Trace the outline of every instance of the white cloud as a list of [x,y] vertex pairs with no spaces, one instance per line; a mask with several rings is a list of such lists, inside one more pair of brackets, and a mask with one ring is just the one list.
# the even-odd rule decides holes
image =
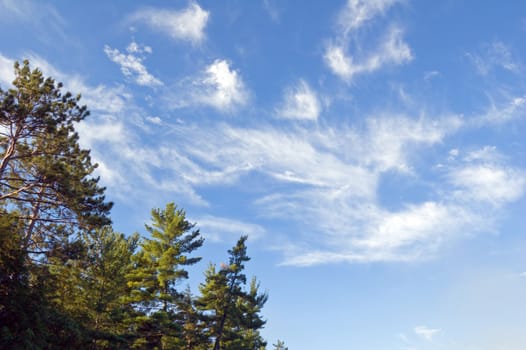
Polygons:
[[335,74],[341,77],[342,79],[347,80],[351,79],[355,72],[355,69],[353,65],[352,58],[347,55],[344,51],[344,47],[337,45],[331,45],[327,47],[324,59],[326,63],[332,71]]
[[238,237],[242,235],[248,235],[250,239],[257,239],[262,237],[265,233],[265,229],[259,225],[244,222],[237,220],[207,215],[195,219],[205,238],[212,241],[222,241],[226,236],[229,237],[233,236]]
[[11,59],[6,57],[1,54],[0,55],[0,87],[4,90],[8,89],[11,85],[15,77],[14,74],[14,60]]
[[279,22],[280,16],[280,12],[278,8],[277,3],[275,0],[263,0],[263,7],[270,17],[274,22]]
[[424,326],[418,326],[414,328],[414,333],[424,339],[430,341],[442,330],[438,329],[434,329]]
[[145,119],[151,123],[159,125],[163,124],[162,123],[162,119],[160,117],[156,116],[149,116]]
[[[448,180],[453,186],[454,192],[451,194],[456,197],[459,202],[468,201],[473,201],[499,207],[507,203],[515,201],[523,196],[526,186],[526,173],[520,169],[514,168],[505,164],[505,159],[497,150],[495,146],[484,146],[484,147],[470,151],[458,162],[451,165],[447,173]],[[457,158],[449,158],[452,162]],[[457,156],[461,153],[456,149]]]
[[[496,146],[484,146],[484,147],[477,149],[469,151],[465,157],[464,156],[464,161],[469,162],[479,161],[482,162],[498,162],[502,160],[502,157],[497,150]],[[458,156],[460,152],[457,149],[456,155]]]
[[339,15],[338,24],[345,36],[349,34],[350,32],[359,28],[375,17],[384,13],[390,7],[400,0],[348,0],[346,5]]
[[38,55],[28,54],[27,57],[32,67],[40,69],[45,76],[49,76],[53,78],[58,82],[63,82],[65,91],[70,91],[75,94],[80,93],[82,96],[80,103],[88,106],[90,111],[113,115],[133,106],[132,95],[122,86],[118,86],[110,87],[102,84],[95,86],[89,85],[82,76],[67,74],[57,69],[47,61]]
[[281,190],[275,192],[264,190],[254,204],[259,215],[269,218],[287,219],[301,234],[292,241],[281,245],[285,264],[302,266],[338,262],[411,261],[433,257],[445,242],[492,230],[499,212],[505,204],[522,196],[525,184],[522,172],[506,165],[493,147],[487,147],[465,153],[458,149],[444,152],[447,166],[436,170],[436,180],[428,185],[429,190],[425,199],[403,202],[396,208],[386,208],[382,203],[381,183],[384,177],[396,172],[402,176],[408,176],[418,183],[421,169],[414,168],[413,156],[422,154],[430,146],[442,144],[447,136],[467,126],[461,117],[425,118],[416,119],[403,116],[379,115],[367,118],[361,127],[332,127],[311,124],[278,129],[269,125],[264,126],[237,128],[219,122],[209,126],[176,123],[171,126],[171,143],[155,150],[159,169],[174,176],[172,181],[162,183],[165,188],[199,200],[198,188],[211,185],[234,185],[251,178],[249,174],[264,176]]
[[395,169],[404,172],[409,171],[409,165],[407,161],[407,153],[409,146],[413,146],[417,144],[431,145],[441,141],[447,134],[455,131],[462,126],[462,121],[457,115],[435,120],[425,119],[415,120],[401,117],[381,118],[370,118],[367,120],[368,128],[368,136],[361,147],[368,148],[362,150],[363,160],[367,164],[371,164],[381,171],[386,171],[391,169]]
[[128,46],[126,49],[130,54],[141,54],[146,53],[151,54],[153,51],[151,47],[146,45],[141,45],[134,41],[132,41]]
[[325,127],[278,130],[270,127],[236,128],[221,124],[207,128],[184,125],[176,125],[177,153],[166,159],[165,163],[174,165],[174,173],[184,174],[184,179],[195,186],[213,183],[236,183],[247,173],[259,173],[281,184],[290,184],[289,189],[274,193],[266,193],[255,203],[260,215],[286,219],[297,224],[299,232],[307,232],[300,240],[317,242],[311,246],[284,245],[287,264],[302,265],[340,261],[406,261],[430,257],[443,242],[457,236],[466,226],[483,227],[479,217],[468,210],[463,210],[455,202],[427,201],[407,205],[399,210],[386,210],[378,202],[379,183],[383,174],[395,170],[407,175],[411,169],[411,154],[425,146],[440,143],[449,132],[455,132],[460,121],[453,117],[432,121],[424,119],[415,120],[403,117],[369,119],[364,130],[342,128],[334,129]]
[[[46,76],[52,77],[57,82],[62,82],[64,86],[63,90],[70,91],[75,94],[80,93],[82,96],[80,103],[88,106],[90,111],[94,111],[106,114],[112,114],[119,113],[133,104],[131,94],[122,86],[110,87],[103,85],[92,86],[86,83],[84,78],[78,75],[70,75],[60,71],[40,56],[30,53],[25,55],[29,61],[32,68],[38,68]],[[14,77],[14,71],[13,67],[15,60],[4,56],[0,54],[0,83],[10,86]]]
[[[337,32],[335,37],[331,39],[325,49],[324,60],[329,69],[336,75],[346,82],[350,82],[356,74],[370,73],[378,70],[385,65],[392,64],[399,65],[411,61],[413,57],[410,47],[402,38],[403,33],[402,29],[395,25],[391,25],[379,43],[372,50],[368,49],[371,45],[362,45],[373,40],[365,39],[363,35],[358,35],[364,25],[384,13],[395,4],[401,2],[397,0],[348,0],[346,6],[339,12],[337,23]],[[350,42],[354,45],[355,50],[351,49]]]
[[450,232],[451,228],[446,226],[450,223],[458,225],[450,219],[456,216],[449,207],[435,202],[425,202],[418,205],[411,205],[399,212],[380,211],[376,216],[376,224],[371,226],[366,237],[357,239],[354,243],[355,246],[369,250],[378,252],[385,251],[386,253],[393,252],[402,247],[407,247],[419,242],[424,242],[427,244],[434,240],[439,240],[442,236],[439,232]]
[[76,128],[79,133],[82,146],[89,149],[94,148],[97,143],[113,143],[122,144],[126,139],[126,130],[122,122],[112,120],[91,122],[89,119],[84,122],[80,123]]
[[523,195],[526,182],[526,177],[523,172],[509,167],[505,167],[494,164],[480,164],[478,165],[469,165],[452,170],[449,176],[451,182],[459,188],[457,195],[463,199],[467,199],[490,203],[496,205],[517,200]]
[[127,77],[131,78],[139,85],[147,86],[151,87],[163,85],[163,84],[160,80],[149,73],[143,63],[144,58],[141,54],[146,53],[151,53],[152,51],[149,46],[141,46],[134,42],[132,42],[127,49],[127,54],[121,52],[117,49],[113,49],[106,45],[105,44],[104,51],[110,60],[119,65],[123,74]]
[[424,76],[424,80],[428,81],[432,79],[441,75],[441,73],[440,72],[436,70],[431,70],[433,71],[429,71],[425,72]]
[[404,41],[402,37],[403,31],[399,28],[393,26],[378,47],[371,53],[363,57],[357,59],[347,54],[345,46],[338,44],[332,44],[327,47],[324,57],[325,62],[335,75],[348,82],[352,80],[355,75],[363,73],[370,73],[378,70],[385,65],[392,64],[399,65],[411,61],[413,57],[410,47]]
[[[257,197],[254,208],[263,217],[285,218],[299,233],[292,243],[283,244],[284,264],[307,265],[335,262],[407,261],[432,257],[444,242],[486,230],[491,227],[496,213],[507,203],[520,197],[524,191],[524,176],[520,170],[508,166],[493,148],[489,147],[465,153],[458,149],[450,154],[445,150],[444,158],[454,156],[440,172],[435,182],[428,186],[427,197],[404,202],[397,208],[385,208],[381,187],[384,177],[396,174],[419,182],[420,171],[433,171],[415,168],[414,157],[425,154],[427,148],[444,143],[446,137],[465,125],[462,118],[455,116],[441,118],[413,117],[379,112],[354,126],[301,123],[278,128],[260,123],[243,127],[235,127],[218,122],[208,124],[176,123],[165,117],[159,127],[157,117],[147,117],[148,128],[157,128],[156,138],[143,142],[143,136],[127,118],[134,100],[124,88],[90,87],[81,77],[62,74],[46,62],[41,62],[44,68],[63,78],[67,86],[76,86],[88,93],[98,90],[101,96],[109,90],[119,104],[112,107],[109,100],[103,103],[97,113],[79,127],[82,142],[92,148],[94,157],[101,165],[98,171],[105,181],[119,184],[119,190],[141,195],[139,188],[179,195],[183,200],[196,205],[208,205],[199,191],[207,186],[250,184],[252,174],[265,178],[270,187],[263,189],[252,189]],[[224,61],[216,61],[204,70],[203,75],[195,79],[191,96],[212,99],[191,101],[209,105],[223,111],[246,101],[231,97],[240,92],[246,94],[240,76]],[[203,216],[197,221],[218,239],[225,235],[245,233],[265,239],[264,229],[256,225],[212,216]],[[129,50],[137,53],[148,49],[132,46]],[[506,187],[514,184],[515,190]],[[220,97],[215,95],[227,91]]]
[[191,2],[187,8],[180,10],[152,9],[145,9],[137,12],[131,16],[131,20],[143,22],[154,29],[165,33],[176,40],[188,41],[194,44],[198,44],[204,40],[206,36],[204,31],[210,15],[208,11],[203,10],[197,3]]
[[453,202],[437,202],[430,201],[417,204],[409,204],[399,210],[388,210],[377,204],[375,200],[360,200],[349,193],[340,193],[332,198],[321,191],[310,191],[296,197],[279,197],[279,201],[272,201],[261,208],[265,212],[270,204],[274,214],[284,218],[288,216],[296,221],[303,221],[305,225],[322,235],[323,239],[318,239],[313,247],[305,247],[295,245],[284,250],[285,258],[283,265],[307,266],[324,263],[345,262],[365,262],[412,261],[432,258],[443,243],[487,228],[487,223],[480,213],[476,213]]
[[228,112],[233,110],[238,107],[245,105],[248,100],[248,93],[238,71],[231,69],[229,61],[218,59],[204,69],[201,75],[193,80],[190,87],[184,86],[185,89],[190,88],[190,92],[181,91],[183,97],[179,97],[181,106],[185,107],[192,104],[204,105],[212,107],[222,112]]
[[316,94],[304,80],[300,80],[298,84],[294,87],[286,90],[283,104],[277,111],[277,115],[282,118],[291,119],[316,120],[321,112],[321,106]]
[[216,60],[215,62],[206,68],[206,78],[200,82],[208,88],[210,88],[212,93],[210,99],[206,99],[203,101],[213,106],[219,109],[226,109],[236,105],[243,105],[246,101],[247,98],[243,83],[237,71],[231,70],[228,62],[224,60]]
[[473,123],[480,126],[484,126],[493,123],[504,123],[512,120],[521,118],[525,115],[526,109],[526,95],[522,95],[520,96],[513,96],[504,98],[502,103],[496,104],[492,101],[486,112],[482,115],[474,118]]
[[476,70],[481,75],[486,75],[496,68],[499,68],[514,73],[518,73],[522,68],[522,64],[513,56],[509,47],[501,41],[496,41],[483,45],[482,52],[476,53],[467,53],[466,56],[470,59]]
[[[63,42],[69,40],[65,33],[64,29],[66,21],[55,8],[49,3],[43,3],[38,1],[24,0],[0,0],[0,21],[5,22],[22,22],[26,25],[35,27],[36,36],[41,40],[47,42],[56,41],[57,34]],[[54,34],[48,36],[50,33]]]

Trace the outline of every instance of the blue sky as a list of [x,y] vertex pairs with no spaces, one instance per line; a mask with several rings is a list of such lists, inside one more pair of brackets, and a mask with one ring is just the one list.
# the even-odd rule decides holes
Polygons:
[[520,350],[526,348],[526,219],[526,157],[525,153],[526,75],[526,4],[518,1],[403,1],[390,0],[278,1],[203,1],[95,2],[0,0],[0,87],[10,86],[13,61],[26,58],[75,93],[81,93],[92,115],[78,127],[83,147],[90,148],[109,199],[115,202],[112,216],[116,230],[128,233],[142,230],[151,209],[173,201],[185,209],[190,220],[197,222],[208,242],[201,252],[205,260],[193,269],[190,283],[195,289],[209,261],[220,262],[241,233],[249,235],[250,273],[256,275],[271,295],[264,312],[268,322],[264,335],[271,342],[282,338],[291,349]]

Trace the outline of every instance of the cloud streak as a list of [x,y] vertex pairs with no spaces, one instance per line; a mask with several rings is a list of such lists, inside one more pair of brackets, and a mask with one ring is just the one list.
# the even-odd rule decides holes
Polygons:
[[265,229],[259,225],[226,218],[219,217],[208,215],[197,217],[196,221],[202,233],[208,240],[215,241],[221,241],[228,237],[238,237],[241,235],[248,235],[251,240],[260,239],[265,233]]
[[400,65],[410,61],[414,58],[409,46],[404,42],[402,37],[403,33],[401,29],[397,27],[392,27],[387,34],[376,50],[364,57],[357,59],[347,53],[346,45],[338,44],[332,44],[327,47],[324,57],[325,62],[334,74],[346,81],[349,82],[353,79],[355,75],[374,72],[386,65]]
[[[325,63],[331,72],[346,82],[350,82],[356,75],[375,72],[386,65],[399,65],[409,62],[414,58],[409,46],[403,39],[403,31],[398,25],[391,25],[375,48],[364,52],[362,45],[363,38],[358,34],[364,26],[383,14],[396,3],[401,2],[394,0],[373,0],[369,1],[355,0],[349,0],[338,15],[336,36],[330,40],[326,46],[323,58]],[[354,46],[349,45],[354,42]]]
[[430,341],[442,330],[438,329],[434,329],[424,326],[418,326],[414,328],[414,333],[418,336],[428,341]]
[[400,1],[398,0],[348,0],[338,17],[338,26],[342,33],[346,37],[352,32],[362,27],[362,26],[376,17],[385,13],[391,6]]
[[197,3],[191,2],[187,8],[179,10],[157,9],[151,8],[138,11],[130,16],[131,21],[144,23],[153,29],[166,34],[176,41],[186,41],[195,44],[199,44],[204,41],[206,37],[205,30],[207,24],[210,16],[209,12],[201,8]]

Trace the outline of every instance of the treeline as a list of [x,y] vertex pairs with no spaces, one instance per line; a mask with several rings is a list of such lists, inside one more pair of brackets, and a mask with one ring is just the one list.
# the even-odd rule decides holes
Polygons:
[[[80,97],[61,92],[62,86],[51,78],[45,78],[38,69],[32,70],[26,60],[22,65],[15,63],[15,78],[12,89],[0,91],[0,349],[136,349],[255,350],[266,349],[267,344],[259,332],[265,324],[261,311],[268,297],[255,278],[248,280],[244,272],[245,265],[250,259],[247,253],[246,236],[242,236],[228,253],[228,264],[210,264],[195,296],[189,288],[181,289],[182,282],[189,277],[187,267],[201,261],[197,251],[205,242],[199,231],[186,219],[184,211],[171,202],[161,209],[152,210],[151,222],[146,226],[147,236],[142,237],[137,234],[126,236],[113,230],[109,214],[112,206],[104,197],[104,189],[92,175],[96,167],[91,161],[89,151],[80,148],[74,125],[89,115],[86,107],[78,105]],[[273,348],[285,350],[283,342],[278,341]]]

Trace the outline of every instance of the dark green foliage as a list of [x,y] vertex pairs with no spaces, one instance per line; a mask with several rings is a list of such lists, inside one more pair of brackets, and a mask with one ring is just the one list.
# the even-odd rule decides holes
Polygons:
[[115,232],[109,226],[83,235],[81,242],[73,242],[63,247],[70,247],[69,253],[49,257],[49,270],[54,288],[50,297],[56,305],[70,315],[88,331],[93,347],[98,349],[115,348],[121,343],[126,343],[125,339],[129,332],[124,321],[135,311],[125,302],[125,297],[129,292],[126,276],[133,269],[131,258],[135,251],[138,243],[139,235],[133,235],[127,238],[123,235]]
[[93,234],[87,234],[85,239],[88,247],[87,256],[87,263],[82,281],[85,292],[85,302],[89,312],[89,316],[94,332],[95,343],[102,343],[97,347],[101,349],[103,344],[112,344],[107,340],[97,340],[98,337],[107,338],[111,335],[125,337],[128,331],[124,322],[134,312],[125,301],[125,296],[129,294],[129,289],[127,285],[127,276],[133,268],[132,257],[136,250],[140,236],[136,234],[126,238],[123,234],[115,233],[110,227],[106,227]]
[[[2,348],[71,348],[83,346],[87,338],[83,323],[65,307],[68,301],[57,297],[58,290],[62,292],[76,283],[72,276],[68,275],[71,261],[82,261],[83,243],[77,235],[81,230],[87,231],[110,222],[108,214],[112,204],[104,201],[103,188],[97,186],[98,179],[90,177],[96,166],[90,163],[89,151],[80,149],[74,124],[84,119],[88,114],[87,109],[78,105],[79,96],[74,97],[69,93],[61,94],[61,84],[50,78],[44,78],[39,69],[32,70],[26,60],[23,65],[15,63],[15,78],[12,89],[0,91],[0,270],[0,317]],[[63,278],[58,278],[52,269],[53,265],[63,265]]]
[[112,204],[105,202],[104,189],[98,186],[98,179],[90,177],[96,166],[91,163],[89,151],[80,148],[74,125],[88,115],[86,108],[78,105],[80,97],[61,92],[61,84],[43,76],[39,70],[31,70],[27,61],[22,65],[16,64],[14,88],[7,91],[0,90],[0,349],[121,349],[264,350],[266,345],[259,332],[265,323],[260,314],[267,299],[267,293],[260,293],[257,279],[252,279],[248,287],[243,265],[250,260],[246,253],[245,235],[229,252],[229,264],[221,266],[219,270],[212,264],[205,274],[206,281],[200,286],[202,296],[194,297],[189,288],[181,292],[178,285],[188,277],[187,267],[202,260],[192,255],[204,242],[195,225],[187,221],[185,212],[173,203],[168,203],[164,209],[153,209],[151,225],[146,225],[147,237],[140,239],[138,233],[127,237],[112,230],[108,215]]
[[274,346],[274,350],[288,350],[288,347],[285,347],[285,343],[283,341],[277,340],[277,343],[272,345]]
[[0,220],[0,349],[46,349],[59,347],[66,348],[83,346],[87,340],[82,326],[50,301],[49,295],[50,277],[47,267],[31,264],[26,252],[20,248],[20,232],[17,218],[3,211]]
[[189,286],[177,302],[178,311],[176,317],[176,322],[179,327],[179,348],[186,350],[203,350],[207,349],[208,339],[205,333],[206,324],[203,319],[203,316],[196,306],[196,301],[190,290]]
[[81,96],[73,97],[69,92],[62,94],[61,89],[62,85],[49,78],[45,78],[38,69],[32,70],[26,60],[23,65],[15,64],[15,73],[14,88],[7,91],[0,91],[0,208],[17,208],[17,215],[23,227],[21,244],[24,249],[35,251],[46,250],[53,242],[57,230],[67,230],[69,234],[79,228],[89,229],[110,223],[108,215],[112,203],[105,203],[104,189],[98,186],[98,179],[89,177],[97,165],[92,165],[88,150],[81,149],[78,143],[78,136],[73,126],[88,115],[87,107],[77,105]]
[[244,272],[244,263],[250,260],[246,253],[246,243],[247,236],[242,236],[237,243],[229,252],[229,265],[224,265],[218,270],[212,264],[205,273],[205,283],[200,286],[201,296],[197,302],[198,307],[203,311],[209,339],[213,344],[213,350],[233,350],[237,349],[256,350],[263,349],[266,344],[260,336],[258,331],[266,324],[259,314],[267,299],[266,293],[260,294],[258,290],[259,287],[257,281],[253,279],[248,292],[243,289],[247,281]]
[[175,323],[177,306],[177,302],[181,295],[176,288],[177,283],[184,279],[188,278],[188,272],[183,268],[196,263],[202,258],[189,256],[193,251],[202,246],[204,240],[195,226],[186,220],[184,211],[176,207],[174,203],[169,203],[164,210],[156,209],[152,211],[152,226],[146,225],[146,229],[151,237],[142,241],[139,252],[133,257],[134,268],[128,276],[128,285],[131,289],[129,300],[141,313],[136,319],[136,331],[139,336],[138,343],[165,348],[174,344],[178,330]]

